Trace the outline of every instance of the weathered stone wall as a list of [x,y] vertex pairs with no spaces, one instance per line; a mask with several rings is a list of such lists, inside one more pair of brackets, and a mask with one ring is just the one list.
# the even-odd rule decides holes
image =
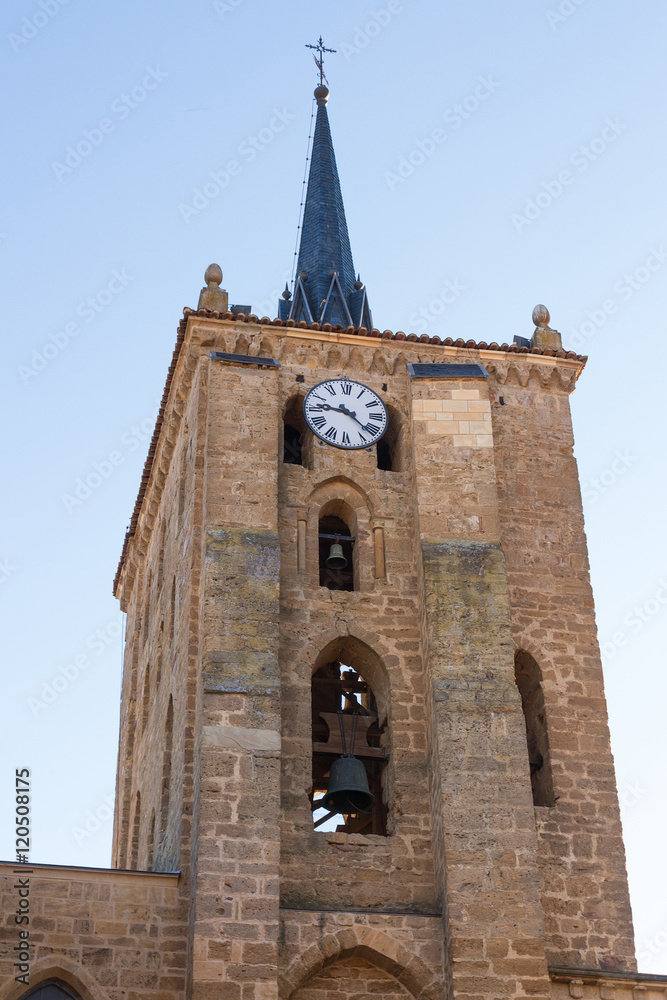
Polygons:
[[177,877],[172,875],[52,868],[45,866],[18,866],[21,875],[15,875],[15,867],[2,863],[0,869],[2,912],[0,967],[0,997],[4,1000],[15,1000],[29,988],[15,981],[14,948],[19,942],[19,928],[14,921],[17,902],[16,879],[28,877],[30,881],[30,987],[54,977],[69,984],[78,995],[99,1000],[183,1000],[185,993],[186,939],[186,910],[178,892]]
[[445,898],[451,938],[450,957],[454,994],[547,996],[549,992],[533,813],[525,750],[525,731],[519,697],[513,678],[513,652],[504,561],[498,538],[497,496],[490,426],[490,404],[486,380],[413,380],[415,477],[425,584],[426,638],[435,710],[445,854]]
[[495,373],[496,393],[505,403],[492,406],[502,545],[506,556],[514,645],[533,655],[542,672],[556,805],[536,808],[548,958],[555,965],[631,970],[635,968],[632,924],[620,820],[591,587],[567,388],[554,378],[544,379],[528,365],[515,375],[500,365]]
[[[174,422],[162,445],[164,452],[172,445],[154,514],[145,532],[144,548],[132,553],[136,567],[123,591],[123,606],[127,611],[115,828],[113,858],[117,866],[147,870],[178,870],[182,846],[188,851],[193,792],[194,722],[192,699],[193,681],[197,674],[197,656],[192,663],[191,639],[200,630],[197,596],[203,460],[205,435],[200,432],[198,414],[200,387],[196,381],[185,415]],[[172,703],[173,718],[167,734],[170,699]],[[137,792],[141,798],[137,819]]]
[[208,386],[204,561],[201,613],[201,682],[202,738],[193,965],[193,995],[194,999],[259,1000],[277,996],[280,788],[280,676],[278,658],[279,598],[279,553],[277,529],[277,454],[280,422],[275,372],[206,361],[210,366]]
[[[632,962],[625,879],[615,811],[603,814],[615,797],[573,459],[566,397],[579,366],[574,360],[497,354],[294,329],[279,331],[250,323],[190,317],[142,513],[120,584],[128,614],[128,657],[124,684],[117,859],[132,858],[134,796],[145,785],[134,862],[148,861],[150,816],[165,776],[165,721],[172,695],[174,744],[184,760],[169,782],[184,804],[170,812],[160,865],[173,858],[180,836],[183,900],[189,900],[187,966],[193,996],[253,1000],[277,996],[279,967],[284,971],[280,995],[337,993],[410,992],[415,996],[546,996],[550,991],[545,956],[559,964]],[[359,669],[373,688],[386,729],[388,837],[313,831],[308,795],[311,784],[310,675],[335,655]],[[344,372],[374,388],[390,405],[396,471],[378,470],[374,452],[342,452],[306,435],[304,467],[282,464],[282,413],[311,384]],[[542,668],[556,793],[568,802],[535,812],[532,803],[525,728],[512,668],[515,647],[530,651]],[[319,587],[317,530],[320,510],[341,514],[355,536],[355,591],[332,591]],[[409,380],[405,361],[482,361],[493,371],[491,380]],[[280,358],[281,369],[247,367],[209,359],[209,349]],[[161,685],[141,704],[147,664],[161,664]],[[171,580],[176,576],[179,614],[173,643],[170,637]],[[191,475],[190,508],[176,517],[183,478]],[[168,648],[171,685],[164,683]],[[145,607],[151,624],[144,644]]]
[[[309,469],[285,464],[280,469],[281,599],[281,659],[283,675],[283,802],[281,899],[290,905],[394,907],[433,911],[438,906],[430,825],[423,661],[421,653],[413,508],[410,498],[411,471],[378,471],[374,451],[345,452],[314,441]],[[314,832],[308,795],[311,784],[311,675],[318,665],[338,656],[361,672],[374,691],[382,717],[387,719],[385,743],[390,755],[385,784],[389,808],[388,837]],[[332,591],[319,586],[318,525],[321,510],[338,499],[344,505],[355,540],[357,591]],[[376,577],[374,526],[383,528],[385,576]],[[299,571],[297,560],[298,521],[305,521],[306,547],[305,569]],[[383,396],[382,375],[363,372],[365,383]],[[403,398],[395,392],[391,397],[398,412],[406,413],[406,375],[402,379]],[[309,369],[310,384],[328,377],[327,369]],[[284,380],[286,396],[292,390],[295,367]]]

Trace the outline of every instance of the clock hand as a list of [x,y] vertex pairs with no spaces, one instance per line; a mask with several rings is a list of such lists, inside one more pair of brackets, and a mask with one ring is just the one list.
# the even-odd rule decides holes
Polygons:
[[325,403],[323,403],[318,405],[318,409],[326,411],[339,412],[344,414],[349,415],[356,419],[355,413],[347,409],[344,404],[341,404],[341,407],[337,408]]
[[338,408],[332,407],[330,404],[322,403],[317,407],[321,410],[336,412],[339,412],[349,416],[363,428],[361,429],[367,430],[366,426],[357,417],[355,411],[351,411],[343,404]]
[[365,425],[357,418],[355,411],[351,411],[343,404],[341,404],[340,412],[342,412],[347,415],[351,416],[353,420],[359,424],[365,431],[366,429]]

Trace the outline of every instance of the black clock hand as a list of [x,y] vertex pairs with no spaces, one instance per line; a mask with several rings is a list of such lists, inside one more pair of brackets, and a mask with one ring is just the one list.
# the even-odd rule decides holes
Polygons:
[[365,430],[367,430],[365,426],[357,417],[355,412],[350,410],[342,403],[340,408],[335,408],[328,404],[324,403],[319,404],[319,409],[327,411],[339,412],[349,416]]
[[341,404],[340,411],[347,415],[351,416],[353,420],[359,424],[363,429],[366,429],[362,422],[358,419],[355,412],[348,409],[345,404]]

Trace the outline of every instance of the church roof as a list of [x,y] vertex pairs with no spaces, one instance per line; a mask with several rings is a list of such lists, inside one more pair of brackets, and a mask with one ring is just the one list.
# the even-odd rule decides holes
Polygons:
[[329,323],[333,325],[373,327],[364,286],[356,278],[342,195],[327,110],[328,88],[321,84],[315,91],[317,110],[293,296],[292,302],[284,298],[279,305],[279,317],[284,320]]

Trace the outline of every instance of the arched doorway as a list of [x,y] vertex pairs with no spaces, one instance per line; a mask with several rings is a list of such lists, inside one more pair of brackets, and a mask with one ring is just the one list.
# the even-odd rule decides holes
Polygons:
[[52,980],[37,985],[21,996],[20,1000],[82,1000],[72,989],[61,982],[56,980]]

